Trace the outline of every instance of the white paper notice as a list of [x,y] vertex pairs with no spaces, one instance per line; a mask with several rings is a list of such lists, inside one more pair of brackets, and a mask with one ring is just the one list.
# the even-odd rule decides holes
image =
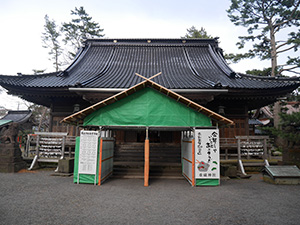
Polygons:
[[83,174],[96,174],[97,164],[98,143],[99,136],[99,132],[97,131],[86,131],[82,130],[80,136],[80,145],[79,156],[78,173]]
[[209,129],[207,130],[201,129],[195,131],[195,177],[198,179],[219,179],[220,175],[219,144],[219,133],[217,129]]

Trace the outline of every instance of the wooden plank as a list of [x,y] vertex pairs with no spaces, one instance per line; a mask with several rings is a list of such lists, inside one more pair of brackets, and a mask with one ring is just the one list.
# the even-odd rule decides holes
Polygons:
[[68,133],[64,132],[35,132],[35,135],[51,136],[67,136]]
[[193,137],[192,142],[192,186],[195,186],[195,140]]
[[100,141],[99,156],[99,164],[98,179],[98,184],[100,187],[101,183],[101,179],[102,165],[102,150],[103,144],[103,140],[101,137]]
[[144,155],[145,153],[144,159],[145,157],[144,168],[144,185],[145,187],[149,186],[149,139],[146,139],[145,142],[145,146],[144,151],[145,151]]
[[255,140],[259,139],[263,140],[264,139],[269,139],[269,136],[237,136],[234,138],[239,139],[255,139]]

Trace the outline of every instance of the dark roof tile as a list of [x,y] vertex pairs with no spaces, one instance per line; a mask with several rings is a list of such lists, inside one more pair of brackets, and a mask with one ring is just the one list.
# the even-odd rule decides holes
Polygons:
[[4,86],[9,85],[38,88],[53,87],[59,88],[64,87],[105,88],[128,88],[142,81],[140,77],[135,76],[135,72],[147,77],[149,77],[161,71],[162,75],[154,78],[154,81],[163,86],[170,89],[204,89],[213,88],[217,86],[236,89],[260,89],[277,88],[295,85],[298,81],[286,79],[286,83],[280,79],[266,78],[236,74],[226,63],[215,39],[150,39],[118,39],[115,43],[115,39],[91,39],[86,42],[86,46],[82,49],[73,63],[64,71],[60,73],[52,73],[40,75],[4,76],[0,76],[0,83]]

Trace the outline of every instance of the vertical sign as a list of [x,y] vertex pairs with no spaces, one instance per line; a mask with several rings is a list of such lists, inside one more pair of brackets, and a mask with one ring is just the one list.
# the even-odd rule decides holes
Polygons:
[[195,179],[220,179],[220,174],[219,145],[219,133],[218,129],[196,129],[195,132]]
[[78,170],[78,174],[96,174],[97,164],[98,143],[99,136],[99,132],[97,131],[88,131],[82,130],[80,134],[80,142],[79,157]]

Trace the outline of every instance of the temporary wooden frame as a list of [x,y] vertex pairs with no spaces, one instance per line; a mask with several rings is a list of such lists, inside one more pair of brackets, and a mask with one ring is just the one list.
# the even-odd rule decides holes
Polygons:
[[[233,124],[233,121],[230,120],[202,106],[174,92],[158,84],[151,80],[155,77],[161,75],[161,71],[151,77],[147,78],[137,73],[135,74],[145,80],[136,85],[128,89],[110,97],[85,109],[78,112],[63,119],[61,122],[69,123],[74,124],[83,123],[84,118],[88,115],[103,107],[104,107],[122,99],[146,87],[150,87],[171,98],[183,104],[192,109],[202,113],[206,115],[212,119],[220,123],[227,124]],[[149,145],[148,130],[148,126],[146,129],[146,137],[144,147],[144,185],[145,187],[149,186],[149,158],[150,150]],[[194,147],[195,141],[193,138],[192,143],[193,153],[192,166],[193,170],[192,175],[192,185],[195,186],[195,166]],[[99,170],[99,178],[98,185],[101,185],[101,174],[102,152],[102,148],[103,144],[101,139],[100,145]]]
[[198,112],[200,112],[206,115],[219,123],[223,124],[230,125],[234,124],[234,122],[194,102],[162,86],[151,80],[155,77],[161,75],[161,72],[156,74],[149,78],[147,78],[141,75],[136,73],[136,75],[144,79],[145,80],[138,84],[128,89],[110,97],[87,108],[73,114],[63,119],[61,122],[77,125],[83,123],[84,118],[88,115],[101,108],[111,104],[124,98],[146,87],[150,87],[169,97],[174,99],[177,101]]

